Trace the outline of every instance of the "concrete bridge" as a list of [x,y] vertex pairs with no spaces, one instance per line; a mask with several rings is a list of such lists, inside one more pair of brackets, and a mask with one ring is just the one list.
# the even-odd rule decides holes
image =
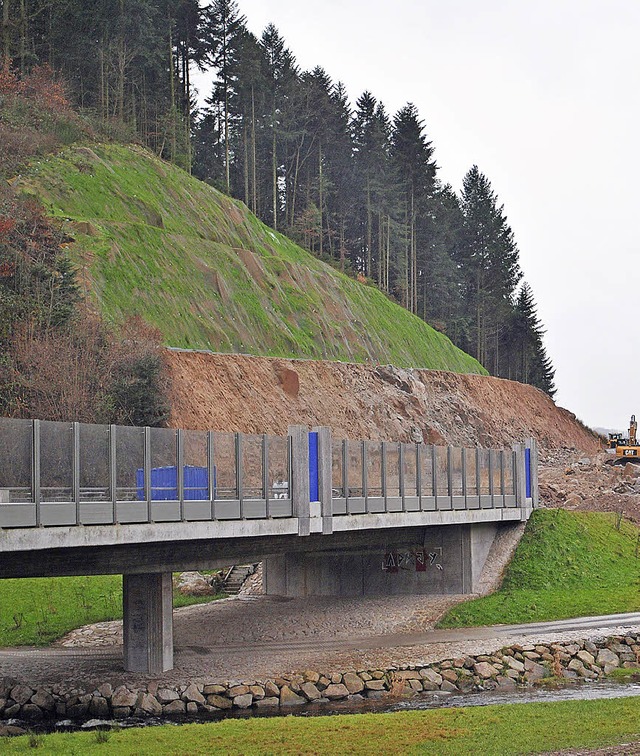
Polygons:
[[125,669],[156,674],[173,667],[172,602],[172,571],[216,568],[236,562],[264,561],[266,593],[294,596],[473,593],[498,529],[527,519],[537,502],[537,449],[532,440],[507,450],[471,449],[390,442],[334,440],[328,428],[291,427],[287,437],[7,419],[0,417],[0,578],[123,573],[124,645]]

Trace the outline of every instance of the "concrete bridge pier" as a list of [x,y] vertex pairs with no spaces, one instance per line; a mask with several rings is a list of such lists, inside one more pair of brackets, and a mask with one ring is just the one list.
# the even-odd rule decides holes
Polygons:
[[154,674],[158,674],[173,669],[173,636],[172,575],[171,572],[123,575],[123,614],[124,666],[126,671]]

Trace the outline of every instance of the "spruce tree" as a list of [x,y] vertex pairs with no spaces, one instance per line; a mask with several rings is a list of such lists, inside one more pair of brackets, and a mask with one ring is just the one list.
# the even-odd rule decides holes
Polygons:
[[511,310],[511,297],[521,277],[518,249],[510,226],[487,177],[474,165],[464,177],[461,198],[461,207],[464,220],[457,252],[457,261],[463,270],[465,281],[464,286],[469,315],[472,322],[470,343],[465,347],[494,374],[498,374],[501,355],[501,344],[505,335],[504,318]]

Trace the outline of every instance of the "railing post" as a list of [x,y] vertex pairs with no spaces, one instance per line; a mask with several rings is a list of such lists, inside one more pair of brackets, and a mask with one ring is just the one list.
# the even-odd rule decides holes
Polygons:
[[462,495],[464,498],[464,506],[465,510],[468,509],[467,494],[467,477],[466,454],[467,450],[463,447],[461,450],[461,464],[462,486]]
[[216,484],[215,475],[214,446],[214,435],[213,431],[207,431],[207,460],[208,482],[208,493],[210,505],[210,519],[215,520],[215,488]]
[[147,522],[152,522],[152,511],[151,468],[151,438],[150,427],[144,427],[144,451],[143,455],[144,475],[144,491],[147,510]]
[[402,442],[398,442],[398,462],[399,470],[398,468],[399,482],[399,490],[401,501],[402,512],[406,512],[405,495],[405,464],[404,445]]
[[381,484],[382,490],[381,492],[384,499],[384,511],[388,513],[387,484],[387,446],[385,441],[381,441]]
[[72,495],[75,506],[76,525],[80,525],[80,443],[79,422],[72,422],[72,442],[73,446],[72,469]]
[[452,458],[452,448],[449,444],[447,447],[447,478],[448,496],[450,500],[450,508],[453,508],[453,481]]
[[348,440],[343,438],[342,445],[342,458],[343,480],[345,503],[345,510],[347,515],[350,514],[350,500],[348,467],[349,463],[348,454]]
[[422,511],[422,452],[423,444],[419,443],[415,443],[416,453],[416,491],[418,499],[418,506],[420,511]]
[[521,444],[513,444],[513,450],[515,453],[515,468],[516,490],[516,505],[521,508],[525,506],[526,500],[526,480],[525,463],[524,446]]
[[361,453],[362,475],[362,495],[364,500],[365,512],[368,512],[368,450],[366,440],[361,440]]
[[178,428],[176,436],[176,452],[177,474],[177,494],[179,502],[180,514],[180,520],[185,521],[184,485],[184,446],[183,431]]
[[322,532],[323,535],[328,535],[333,533],[332,476],[332,441],[330,428],[322,426],[311,429],[318,434],[318,483],[319,499],[321,504]]
[[431,449],[432,475],[433,493],[435,505],[435,509],[438,510],[439,508],[438,495],[438,483],[437,460],[437,453],[436,446],[432,444]]
[[33,420],[32,429],[33,452],[32,465],[32,477],[33,475],[32,485],[34,501],[36,508],[36,527],[42,526],[41,508],[41,457],[40,434],[40,420]]
[[263,497],[265,501],[265,510],[266,518],[270,519],[270,508],[269,485],[269,463],[268,440],[268,434],[262,434],[262,470],[263,474],[262,479],[263,493]]
[[539,495],[538,472],[538,444],[536,439],[531,438],[526,442],[530,450],[530,464],[531,486],[531,492],[532,504],[535,509],[539,504]]
[[117,446],[116,425],[112,424],[109,427],[109,477],[110,493],[112,509],[112,520],[113,524],[117,524]]
[[494,489],[494,450],[489,448],[488,453],[488,464],[489,486],[489,494],[491,498],[491,508],[495,508]]
[[309,457],[308,428],[301,426],[290,426],[287,433],[291,439],[292,460],[291,487],[293,516],[298,519],[298,534],[302,536],[310,535],[310,520]]
[[239,432],[235,434],[235,451],[236,473],[236,492],[239,502],[239,507],[240,519],[244,519],[243,490],[243,459],[242,454],[243,438],[243,434]]

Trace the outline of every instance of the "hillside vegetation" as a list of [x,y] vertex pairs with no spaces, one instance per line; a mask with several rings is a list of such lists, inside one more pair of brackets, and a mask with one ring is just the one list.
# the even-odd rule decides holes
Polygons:
[[107,318],[117,324],[136,314],[160,330],[167,345],[225,352],[380,362],[461,372],[485,373],[481,365],[417,317],[390,301],[382,292],[343,275],[262,224],[243,206],[141,148],[102,144],[71,147],[58,156],[40,160],[14,184],[21,190],[39,197],[51,215],[66,220],[65,229],[76,241],[70,249],[86,291]]
[[613,513],[569,512],[563,509],[539,509],[534,512],[507,572],[500,590],[491,595],[456,606],[440,622],[441,627],[489,625],[500,623],[510,624],[639,611],[640,607],[640,531],[636,525],[624,520],[619,522]]

